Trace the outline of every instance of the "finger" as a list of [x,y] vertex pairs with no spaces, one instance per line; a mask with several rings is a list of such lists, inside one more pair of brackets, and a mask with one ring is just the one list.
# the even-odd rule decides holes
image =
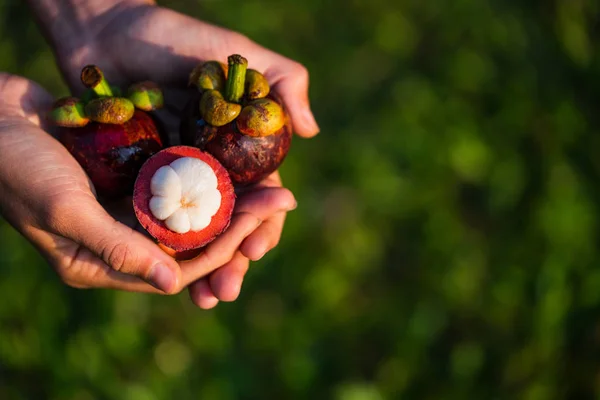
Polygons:
[[291,192],[287,189],[279,187],[273,187],[271,188],[265,188],[244,194],[238,198],[235,208],[236,212],[243,212],[252,213],[260,219],[265,220],[277,212],[282,211],[290,211],[296,208],[297,204],[295,198]]
[[281,188],[266,188],[258,191],[246,194],[238,203],[237,208],[242,211],[252,213],[264,221],[259,228],[246,238],[240,247],[242,254],[251,260],[256,261],[260,259],[270,250],[276,246],[279,241],[283,228],[286,212],[290,211],[296,208],[297,204],[292,194],[287,189]]
[[[230,260],[242,241],[256,228],[258,219],[250,214],[243,213],[236,216],[227,232],[210,244],[207,248],[198,258],[181,263],[181,277],[176,287],[169,291],[160,291],[138,276],[113,269],[96,253],[83,247],[73,251],[74,255],[67,263],[67,267],[59,269],[59,274],[65,283],[75,287],[88,288],[103,288],[152,293],[174,293],[196,281]],[[133,232],[137,235],[141,235],[143,239],[148,240],[153,248],[159,248],[156,245],[139,232]],[[170,262],[175,261],[160,249],[160,255]],[[52,246],[48,243],[41,243],[42,246]],[[59,239],[54,239],[49,241],[57,243]],[[43,242],[49,242],[46,238]]]
[[189,294],[191,299],[194,304],[203,309],[209,309],[213,308],[218,304],[219,300],[213,293],[207,280],[208,279],[200,279],[192,284],[189,288]]
[[98,288],[113,289],[139,292],[164,294],[164,292],[156,288],[138,277],[116,271],[110,267],[95,254],[88,249],[66,238],[31,226],[24,234],[56,270],[58,275],[65,284],[77,288]]
[[250,260],[257,261],[261,259],[267,252],[276,247],[280,240],[286,216],[286,212],[282,211],[277,213],[262,223],[260,227],[255,230],[251,235],[246,238],[240,247],[241,253]]
[[165,292],[156,288],[137,276],[131,275],[116,271],[110,267],[89,250],[80,246],[76,251],[75,256],[69,260],[68,267],[61,268],[57,271],[63,282],[72,287],[89,289],[90,288],[96,288],[111,289],[145,293],[157,293],[164,294]]
[[0,91],[3,95],[2,100],[3,110],[8,116],[12,114],[23,117],[39,127],[44,119],[42,113],[49,109],[54,100],[52,95],[36,83],[25,78],[18,76],[0,72]]
[[212,291],[219,300],[229,302],[236,300],[240,293],[241,288],[244,276],[248,270],[250,261],[240,252],[238,251],[232,259],[226,264],[212,273],[209,278],[209,281]]
[[58,216],[51,221],[51,230],[62,236],[72,240],[90,251],[112,269],[117,272],[138,277],[166,293],[173,293],[177,291],[181,280],[181,272],[177,263],[150,240],[143,235],[110,217],[99,204],[90,197],[88,200],[78,197],[75,205],[64,202],[58,210],[52,212]]
[[180,262],[182,273],[182,286],[186,286],[207,275],[213,271],[229,262],[234,256],[242,242],[260,225],[262,221],[254,215],[246,212],[241,212],[234,215],[230,226],[227,230],[211,243],[206,248],[199,256],[191,260]]
[[307,69],[302,65],[295,63],[290,63],[285,72],[280,78],[275,81],[272,87],[275,92],[280,95],[286,108],[290,115],[292,122],[294,132],[301,136],[309,138],[318,134],[320,129],[310,108],[308,95],[309,81],[309,75]]
[[236,187],[235,190],[237,196],[240,197],[247,193],[255,192],[262,189],[267,188],[273,187],[274,188],[278,187],[282,187],[282,183],[280,175],[278,171],[276,171],[261,181],[255,184],[246,186]]

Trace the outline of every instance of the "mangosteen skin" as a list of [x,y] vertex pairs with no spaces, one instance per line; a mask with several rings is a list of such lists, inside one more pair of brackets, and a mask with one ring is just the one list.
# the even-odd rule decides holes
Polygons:
[[[289,117],[286,116],[286,124],[278,131],[272,135],[264,137],[253,137],[243,134],[239,131],[235,120],[221,127],[213,127],[201,118],[199,107],[201,93],[195,93],[183,110],[180,128],[180,136],[183,145],[194,146],[211,154],[226,168],[235,184],[243,186],[259,182],[278,169],[289,152],[292,138],[292,129]],[[281,104],[279,100],[272,96],[267,96],[274,100]]]
[[123,124],[108,124],[91,122],[84,127],[70,128],[59,128],[58,135],[61,142],[74,157],[87,173],[93,183],[99,198],[118,199],[132,194],[135,180],[142,165],[148,158],[163,148],[163,142],[158,128],[153,118],[143,111],[136,110],[133,117]]

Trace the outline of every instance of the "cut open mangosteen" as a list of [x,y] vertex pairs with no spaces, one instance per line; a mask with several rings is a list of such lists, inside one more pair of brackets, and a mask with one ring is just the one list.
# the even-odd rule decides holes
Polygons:
[[228,172],[214,157],[196,148],[185,146],[175,146],[162,150],[147,160],[141,169],[135,182],[133,201],[136,217],[149,234],[165,247],[173,250],[174,254],[200,248],[211,242],[229,226],[235,202],[234,188]]

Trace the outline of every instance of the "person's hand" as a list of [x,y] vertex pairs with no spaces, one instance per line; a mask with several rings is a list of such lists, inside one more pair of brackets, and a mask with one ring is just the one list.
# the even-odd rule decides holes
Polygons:
[[[95,16],[93,21],[82,26],[93,26],[94,30],[81,35],[85,39],[79,44],[71,41],[72,46],[58,46],[59,64],[73,91],[81,90],[78,73],[84,65],[93,63],[98,65],[112,83],[123,84],[149,79],[162,85],[185,88],[190,72],[197,63],[207,60],[220,60],[225,62],[228,56],[235,53],[243,54],[249,61],[249,66],[263,73],[269,81],[273,89],[282,99],[291,117],[294,131],[301,136],[308,137],[314,136],[319,130],[309,106],[307,70],[300,64],[262,47],[240,34],[205,23],[170,10],[146,4],[133,5],[129,2],[123,2],[105,12]],[[233,300],[237,297],[250,260],[258,260],[268,251],[277,245],[282,232],[286,211],[294,207],[295,201],[289,191],[281,187],[280,176],[276,173],[250,191],[239,196],[235,210],[252,214],[263,221],[262,225],[245,240],[232,260],[205,279],[201,279],[190,287],[190,293],[195,302],[203,307],[213,306],[220,300]],[[189,93],[170,90],[166,94],[166,100],[172,111],[181,110]],[[173,129],[177,130],[178,120],[172,120]]]
[[[252,200],[241,204],[233,218],[230,228],[216,240],[196,259],[178,263],[164,252],[148,237],[111,217],[97,201],[88,178],[77,162],[58,141],[43,129],[41,114],[48,109],[53,99],[39,86],[23,78],[0,73],[0,188],[0,210],[7,221],[32,243],[56,270],[61,279],[70,286],[81,288],[104,288],[172,294],[180,291],[225,264],[222,270],[240,268],[238,250],[244,239],[261,224],[260,214],[254,208],[252,214],[245,209],[252,208]],[[205,309],[215,305],[209,297],[200,293],[207,288],[196,284],[193,293],[197,304]],[[260,211],[269,214],[274,213],[266,207]]]
[[249,67],[262,72],[268,80],[272,88],[282,99],[291,116],[294,133],[304,137],[312,137],[320,131],[310,108],[308,95],[309,77],[307,69],[301,64],[265,48],[238,33],[209,24],[171,10],[153,5],[144,0],[123,1],[78,26],[79,31],[89,25],[93,28],[55,44],[61,70],[73,90],[82,90],[78,75],[83,66],[90,63],[98,64],[112,83],[129,83],[147,79],[163,84],[186,86],[191,70],[201,61],[216,60],[226,63],[229,55],[240,54],[249,60]]

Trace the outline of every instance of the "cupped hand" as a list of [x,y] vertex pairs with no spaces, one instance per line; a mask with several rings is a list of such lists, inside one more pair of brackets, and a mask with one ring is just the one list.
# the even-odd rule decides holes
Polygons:
[[[0,209],[4,217],[24,236],[31,241],[56,270],[61,279],[70,286],[81,288],[107,288],[134,291],[174,294],[220,267],[234,269],[243,267],[237,254],[244,240],[261,225],[260,213],[247,211],[252,201],[242,202],[236,211],[229,229],[207,247],[197,259],[178,263],[164,252],[148,237],[110,216],[96,200],[92,186],[83,170],[61,144],[44,129],[41,116],[52,102],[51,96],[37,85],[23,78],[0,74],[0,92],[4,95],[0,99]],[[206,309],[212,305],[208,295],[194,301]],[[263,215],[272,215],[274,210],[262,209]],[[194,291],[203,291],[200,284]],[[218,274],[212,279],[219,280]]]
[[147,79],[163,84],[186,85],[192,68],[201,61],[216,60],[226,63],[229,55],[240,54],[248,59],[249,67],[258,70],[264,74],[274,90],[282,99],[291,116],[294,133],[304,137],[312,137],[320,131],[310,108],[308,95],[309,73],[303,65],[259,45],[241,34],[209,24],[171,10],[150,4],[145,0],[129,0],[120,3],[88,23],[94,29],[80,46],[75,40],[58,49],[59,64],[72,89],[82,88],[79,82],[79,70],[88,63],[97,63],[109,78],[125,83]]
[[[85,41],[83,45],[58,49],[59,63],[67,81],[74,90],[81,88],[78,71],[85,65],[92,63],[99,65],[109,80],[120,85],[148,79],[166,86],[185,88],[189,74],[197,63],[207,60],[220,60],[225,62],[228,56],[235,53],[241,54],[249,60],[249,66],[263,73],[276,93],[281,97],[291,117],[294,132],[304,137],[313,137],[319,130],[309,106],[308,93],[309,78],[307,70],[302,65],[257,44],[240,34],[205,23],[173,11],[142,2],[124,2],[96,18],[93,23],[92,40]],[[295,201],[291,193],[282,187],[279,174],[275,173],[249,191],[239,195],[235,211],[251,214],[263,221],[260,227],[245,239],[239,250],[231,260],[208,277],[191,285],[190,293],[195,303],[204,308],[208,308],[217,304],[219,300],[233,301],[238,296],[244,275],[248,268],[249,260],[258,260],[278,243],[283,227],[286,211],[295,208]],[[171,95],[167,92],[167,102],[170,108],[176,112],[183,107],[187,95]],[[177,121],[171,121],[176,131]]]

